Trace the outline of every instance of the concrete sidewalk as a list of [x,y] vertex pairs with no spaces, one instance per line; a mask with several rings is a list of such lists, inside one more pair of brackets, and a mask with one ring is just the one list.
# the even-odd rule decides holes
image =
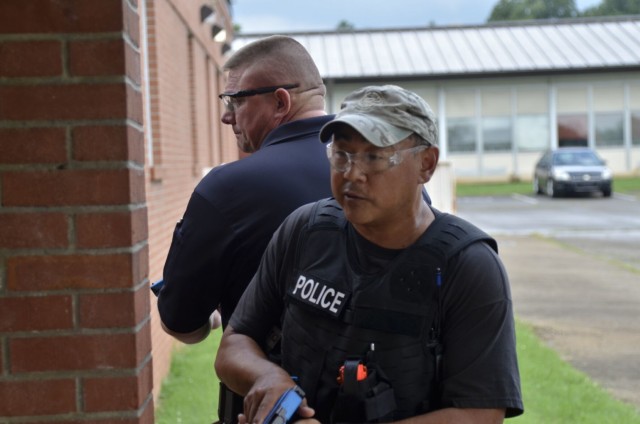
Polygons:
[[640,412],[640,264],[635,264],[638,273],[588,252],[571,248],[551,240],[533,236],[498,236],[501,257],[505,264],[511,282],[515,313],[518,319],[532,325],[537,335],[575,367],[588,375],[617,398],[634,405]]

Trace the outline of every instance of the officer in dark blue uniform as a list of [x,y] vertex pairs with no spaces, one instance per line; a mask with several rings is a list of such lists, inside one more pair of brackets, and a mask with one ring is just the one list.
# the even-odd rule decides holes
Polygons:
[[[238,147],[251,155],[240,160],[216,167],[206,175],[194,190],[183,217],[176,226],[163,273],[164,285],[159,293],[158,307],[164,330],[184,343],[195,343],[205,339],[214,324],[214,311],[219,310],[225,326],[246,286],[257,269],[261,257],[273,233],[288,214],[302,205],[331,195],[329,167],[324,149],[317,141],[320,128],[333,117],[324,112],[326,90],[316,65],[303,46],[290,37],[273,36],[248,44],[229,58],[224,67],[228,72],[226,87],[220,98],[226,107],[221,121],[230,126],[236,136]],[[232,395],[221,400],[221,405],[228,403]],[[242,398],[232,401],[242,405]]]

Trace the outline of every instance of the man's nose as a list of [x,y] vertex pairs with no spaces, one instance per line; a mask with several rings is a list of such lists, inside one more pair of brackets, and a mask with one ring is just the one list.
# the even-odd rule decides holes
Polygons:
[[235,118],[235,114],[231,111],[225,108],[225,109],[221,116],[221,122],[228,125],[232,125],[234,122]]
[[354,160],[354,158],[350,158],[343,173],[344,179],[355,180],[362,177],[366,174],[362,170],[358,164],[358,161]]

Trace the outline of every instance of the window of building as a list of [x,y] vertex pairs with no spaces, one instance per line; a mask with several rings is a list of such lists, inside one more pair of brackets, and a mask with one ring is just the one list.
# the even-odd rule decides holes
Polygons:
[[622,146],[624,137],[623,124],[623,117],[622,113],[597,113],[595,116],[595,139],[597,147],[612,146]]
[[624,145],[624,87],[620,84],[608,84],[593,87],[593,101],[595,137],[595,143],[596,147],[620,146]]
[[549,122],[547,115],[535,115],[518,115],[516,119],[515,127],[515,136],[518,150],[524,152],[531,152],[542,151],[550,147]]
[[509,117],[482,117],[482,127],[484,150],[487,151],[511,151],[511,121]]
[[447,136],[449,151],[453,153],[468,152],[475,152],[477,144],[476,135],[475,100],[475,95],[474,91],[454,90],[456,91],[446,92]]
[[447,136],[450,152],[475,152],[476,148],[476,130],[475,119],[471,118],[447,118]]
[[482,89],[481,96],[481,112],[482,116],[481,121],[483,148],[485,152],[508,151],[512,151],[511,112],[511,95],[509,89],[500,88]]
[[568,87],[559,87],[557,93],[557,121],[558,143],[558,147],[579,146],[588,146],[588,118],[587,109],[588,107],[587,90],[585,86],[570,86]]
[[515,123],[515,141],[518,151],[531,152],[542,151],[551,147],[548,112],[549,106],[548,90],[547,86],[528,86],[517,88],[517,115]]
[[629,84],[630,94],[631,123],[631,133],[632,145],[636,146],[640,146],[640,84]]
[[559,147],[582,146],[588,146],[588,118],[586,113],[584,114],[566,114],[558,115],[557,119],[558,131],[558,143]]
[[632,144],[635,146],[640,146],[640,111],[633,111],[631,115],[631,122]]

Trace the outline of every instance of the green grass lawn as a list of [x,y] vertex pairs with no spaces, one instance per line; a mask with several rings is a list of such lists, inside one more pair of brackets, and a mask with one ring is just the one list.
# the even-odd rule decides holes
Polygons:
[[[635,408],[614,399],[603,389],[594,383],[589,378],[560,359],[558,355],[539,340],[530,327],[522,323],[517,323],[517,348],[521,375],[525,414],[507,422],[517,424],[640,424],[640,414]],[[213,363],[221,332],[216,330],[205,342],[180,348],[173,356],[170,375],[166,378],[162,386],[155,422],[159,424],[202,424],[211,423],[217,419],[218,381],[214,374]]]
[[[456,184],[456,193],[458,197],[473,196],[495,196],[517,194],[529,195],[533,193],[532,181],[521,181],[519,182],[499,182],[475,183],[465,182]],[[613,188],[614,192],[632,195],[640,196],[640,177],[619,177],[614,179]]]
[[214,371],[213,364],[222,330],[216,330],[203,342],[193,345],[185,345],[176,350],[172,357],[170,373],[163,382],[157,405],[155,424],[210,424],[217,420],[217,410],[219,383]]
[[624,178],[618,178],[614,179],[613,188],[614,192],[618,192],[640,196],[640,177],[628,177]]
[[507,422],[517,424],[609,424],[636,424],[640,423],[640,412],[632,406],[616,400],[606,391],[591,380],[583,373],[578,371],[560,358],[557,353],[542,343],[535,335],[532,329],[525,324],[517,322],[517,347],[525,412],[522,416],[511,419]]

